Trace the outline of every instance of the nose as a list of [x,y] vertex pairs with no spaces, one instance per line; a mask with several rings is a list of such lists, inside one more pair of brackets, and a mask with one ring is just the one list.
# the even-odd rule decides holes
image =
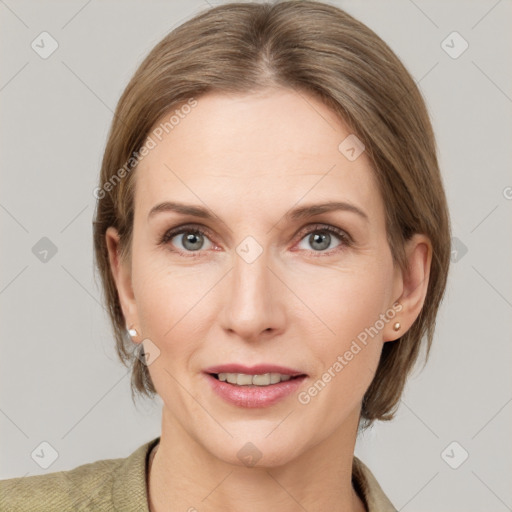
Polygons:
[[286,288],[271,267],[267,251],[264,250],[255,261],[249,262],[235,253],[233,266],[227,284],[227,291],[220,319],[224,329],[247,341],[256,341],[263,338],[267,339],[283,332],[285,324],[285,301]]

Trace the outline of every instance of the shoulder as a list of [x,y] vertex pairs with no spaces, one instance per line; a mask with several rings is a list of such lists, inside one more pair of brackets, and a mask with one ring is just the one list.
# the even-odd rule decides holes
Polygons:
[[370,470],[361,460],[354,456],[353,461],[353,484],[356,490],[365,503],[367,508],[368,512],[398,512],[386,495],[373,474]]
[[101,460],[79,466],[71,470],[9,479],[0,481],[0,510],[15,510],[20,512],[66,510],[82,511],[93,510],[147,510],[146,485],[146,456],[156,439],[143,445],[126,458]]
[[67,509],[86,510],[91,501],[99,505],[109,501],[109,492],[115,474],[119,468],[121,459],[102,460],[80,466],[71,470],[51,473],[44,475],[27,476],[0,481],[0,510],[18,510],[29,511],[39,509],[44,506],[54,510],[63,510]]

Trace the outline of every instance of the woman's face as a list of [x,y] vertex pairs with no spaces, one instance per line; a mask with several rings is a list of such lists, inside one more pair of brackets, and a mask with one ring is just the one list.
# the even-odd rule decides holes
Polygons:
[[[219,459],[238,464],[246,463],[245,455],[264,465],[282,465],[324,441],[354,437],[363,396],[374,376],[384,342],[399,337],[391,328],[399,316],[393,306],[403,289],[400,273],[395,269],[386,237],[384,204],[364,150],[362,154],[347,129],[330,110],[313,97],[288,90],[274,90],[259,94],[237,95],[210,93],[197,99],[196,106],[181,113],[172,129],[155,131],[154,146],[137,167],[131,266],[126,261],[118,284],[125,318],[139,330],[152,360],[148,368],[157,391],[164,403],[164,422]],[[251,377],[223,376],[238,383],[221,382],[210,373],[286,374],[300,377],[267,386],[248,387]],[[175,211],[171,203],[205,212],[197,215]],[[334,209],[311,207],[331,203],[343,203]],[[256,382],[268,383],[267,377],[257,377]],[[236,364],[247,368],[223,367]]]

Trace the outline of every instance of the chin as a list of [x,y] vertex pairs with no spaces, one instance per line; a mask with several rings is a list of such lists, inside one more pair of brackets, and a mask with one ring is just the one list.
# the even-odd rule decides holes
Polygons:
[[260,428],[244,431],[244,435],[236,435],[228,441],[224,438],[216,441],[212,439],[204,440],[203,447],[219,460],[232,465],[251,468],[267,468],[283,466],[294,460],[303,452],[306,447],[301,445],[305,441],[293,435],[289,431],[280,436],[275,435],[273,439],[274,433],[267,437],[268,428]]
[[233,451],[223,451],[217,455],[222,461],[235,466],[250,468],[273,468],[282,466],[287,464],[294,460],[299,454],[295,447],[258,446],[252,442],[248,441],[239,448],[238,446],[233,446]]

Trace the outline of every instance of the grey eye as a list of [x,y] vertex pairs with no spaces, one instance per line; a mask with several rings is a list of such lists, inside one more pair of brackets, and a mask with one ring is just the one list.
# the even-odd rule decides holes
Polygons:
[[[302,246],[301,248],[307,250],[312,250],[317,252],[324,251],[327,249],[333,249],[337,245],[331,246],[331,242],[336,241],[337,236],[333,235],[326,231],[318,230],[310,233],[303,238],[300,243],[304,243],[305,240],[309,247]],[[342,242],[338,241],[338,245]]]
[[205,242],[210,240],[206,236],[198,232],[192,231],[187,231],[182,233],[178,234],[171,239],[171,242],[181,250],[191,252],[198,251],[205,248]]
[[331,238],[330,234],[324,233],[320,234],[311,234],[309,237],[309,242],[315,250],[324,250],[328,248],[330,244]]

